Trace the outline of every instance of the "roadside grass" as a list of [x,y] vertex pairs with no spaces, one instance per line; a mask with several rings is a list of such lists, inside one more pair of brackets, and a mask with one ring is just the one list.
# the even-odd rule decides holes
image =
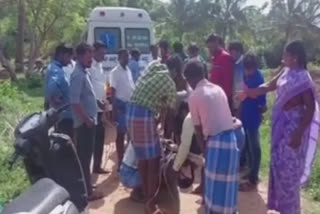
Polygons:
[[21,78],[15,83],[11,83],[8,81],[2,81],[0,84],[0,157],[0,164],[1,168],[0,173],[0,204],[6,204],[12,199],[16,197],[30,185],[25,173],[21,160],[9,171],[9,167],[8,162],[13,152],[14,137],[13,135],[14,129],[23,116],[35,111],[39,111],[42,109],[43,101],[42,91],[43,93],[42,81],[36,76],[28,80]]

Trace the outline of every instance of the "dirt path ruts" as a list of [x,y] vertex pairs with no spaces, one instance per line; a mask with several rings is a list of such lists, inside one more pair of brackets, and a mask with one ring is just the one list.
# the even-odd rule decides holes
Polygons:
[[[108,128],[107,131],[108,135],[106,142],[105,151],[109,151],[105,155],[105,160],[109,160],[104,164],[104,168],[112,171],[112,173],[107,175],[93,176],[93,182],[97,184],[98,190],[104,193],[105,197],[101,200],[91,203],[89,210],[90,214],[143,214],[143,205],[134,202],[129,199],[130,190],[121,185],[116,171],[115,154],[115,147],[114,143],[107,143],[110,142],[114,142],[115,137],[115,133],[113,129]],[[239,214],[266,214],[267,212],[266,204],[267,196],[267,182],[264,181],[260,184],[257,192],[241,193],[239,195]],[[197,202],[201,197],[187,193],[180,193],[181,206],[180,207],[180,214],[202,214],[203,210]],[[318,207],[318,205],[305,199],[303,199],[304,212],[301,214],[313,214],[319,212],[314,212]]]

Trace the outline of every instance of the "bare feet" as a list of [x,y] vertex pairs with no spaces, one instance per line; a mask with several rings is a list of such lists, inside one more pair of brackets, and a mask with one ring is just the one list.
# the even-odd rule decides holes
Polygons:
[[269,209],[268,214],[281,214],[279,212],[272,210],[270,210]]
[[143,192],[141,188],[137,188],[133,190],[130,195],[130,199],[131,199],[136,202],[139,203],[144,203],[146,202],[146,198],[144,196]]
[[101,192],[97,191],[94,191],[88,198],[89,203],[91,201],[95,201],[103,198],[104,196]]
[[100,169],[95,169],[93,172],[93,173],[98,174],[106,174],[110,173],[110,171],[102,169],[103,168],[98,168]]
[[148,202],[145,207],[145,214],[166,214],[168,213],[160,209],[157,205],[152,202]]
[[192,190],[192,194],[198,195],[202,195],[203,191],[202,185],[199,185],[193,192]]
[[257,185],[252,183],[248,181],[247,182],[240,184],[239,191],[244,192],[250,192],[257,191]]
[[195,202],[198,204],[202,206],[203,204],[204,206],[204,200],[203,199],[199,199]]
[[147,201],[145,205],[145,214],[153,214],[157,211],[158,207],[153,199],[152,199],[148,201]]

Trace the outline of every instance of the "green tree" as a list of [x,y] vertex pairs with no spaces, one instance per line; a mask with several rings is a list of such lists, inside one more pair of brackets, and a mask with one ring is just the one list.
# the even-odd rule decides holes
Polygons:
[[25,35],[24,31],[26,18],[25,13],[25,4],[24,0],[19,0],[17,5],[18,5],[18,14],[17,20],[18,18],[17,25],[17,30],[16,45],[17,43],[16,58],[15,63],[16,67],[16,71],[24,72],[24,35]]
[[16,81],[17,79],[15,71],[13,66],[11,62],[10,63],[10,58],[15,56],[16,49],[17,21],[16,15],[17,13],[17,1],[13,0],[14,1],[4,0],[0,0],[0,56],[0,64],[8,73],[12,81]]
[[284,32],[284,38],[286,42],[297,38],[301,39],[303,34],[319,34],[320,30],[318,26],[319,22],[320,14],[320,1],[318,0],[273,0],[271,10],[268,16],[272,22],[272,24],[276,30],[280,32]]
[[246,6],[247,0],[215,0],[214,3],[217,8],[215,13],[213,13],[214,27],[215,31],[222,36],[225,40],[227,39],[232,40],[236,38],[239,31],[242,30],[242,31],[249,30],[249,27],[247,23],[246,11],[253,7],[249,6]]
[[[58,30],[57,22],[62,19],[79,4],[83,3],[83,0],[78,0],[77,3],[75,1],[53,0],[26,0],[26,4],[28,13],[28,34],[30,41],[30,47],[28,59],[28,70],[25,72],[28,77],[33,71],[34,65],[36,60],[41,54],[42,49],[44,45],[47,41],[49,36],[56,30]],[[73,24],[69,22],[70,25]]]
[[168,4],[159,4],[155,10],[151,12],[153,20],[156,22],[156,30],[157,34],[161,37],[169,37],[173,40],[178,40],[182,41],[185,34],[188,33],[194,32],[203,28],[208,24],[210,16],[211,11],[213,8],[213,4],[208,0],[198,0],[200,1],[192,0],[173,0]]
[[3,54],[8,58],[14,57],[15,56],[16,48],[16,41],[17,27],[16,29],[17,24],[17,20],[16,16],[17,12],[17,3],[16,1],[4,0],[0,0],[0,42],[1,40]]

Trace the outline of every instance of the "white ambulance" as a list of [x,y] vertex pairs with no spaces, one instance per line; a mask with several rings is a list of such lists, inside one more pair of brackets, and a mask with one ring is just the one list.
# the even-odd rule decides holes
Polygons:
[[144,10],[140,9],[117,7],[97,7],[91,12],[88,20],[87,43],[92,45],[94,42],[99,41],[104,43],[108,48],[108,53],[105,57],[105,60],[103,66],[106,73],[111,72],[109,71],[117,65],[117,51],[122,48],[130,50],[135,48],[141,51],[140,64],[141,69],[144,69],[151,60],[150,45],[154,43],[154,38],[152,28],[152,21],[148,13]]

